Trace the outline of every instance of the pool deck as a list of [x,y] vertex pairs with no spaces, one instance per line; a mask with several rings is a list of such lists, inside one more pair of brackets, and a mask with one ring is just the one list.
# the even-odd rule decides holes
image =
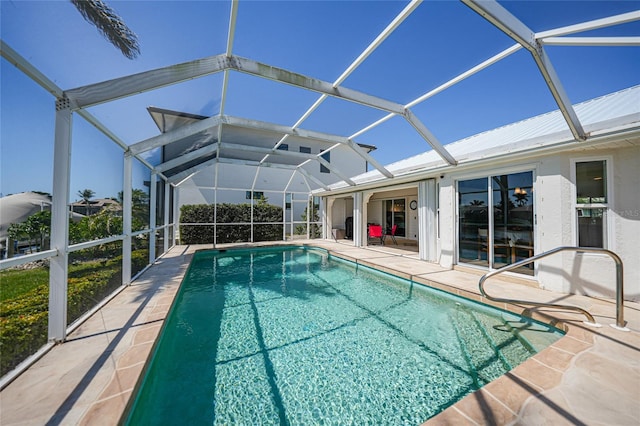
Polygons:
[[[595,328],[583,323],[583,317],[574,313],[537,309],[526,311],[536,318],[566,325],[567,335],[505,375],[455,404],[424,424],[433,425],[640,425],[640,303],[625,302],[625,318],[629,331],[614,329],[616,309],[614,301],[548,292],[510,278],[494,278],[487,283],[490,294],[537,301],[574,304],[589,310],[603,327]],[[67,342],[55,346],[0,393],[0,425],[115,425],[120,420],[194,252],[211,246],[176,246],[67,337]],[[481,297],[477,287],[480,274],[472,270],[444,269],[436,265],[418,260],[417,253],[394,247],[357,248],[344,243],[314,240],[295,242],[326,248],[335,255],[397,274],[431,286],[520,313],[524,311],[523,307],[491,303]]]

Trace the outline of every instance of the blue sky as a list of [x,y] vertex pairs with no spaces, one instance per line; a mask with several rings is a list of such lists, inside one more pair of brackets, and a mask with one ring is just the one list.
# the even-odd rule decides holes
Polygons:
[[[0,33],[3,40],[64,90],[220,53],[226,50],[230,1],[113,1],[109,2],[139,38],[142,54],[135,60],[126,59],[81,17],[69,1],[0,1]],[[405,1],[240,1],[233,53],[332,83],[406,5]],[[342,85],[404,105],[515,43],[464,5],[455,1],[431,1],[423,3]],[[558,109],[529,53],[521,51],[411,109],[444,145],[489,129]],[[0,191],[3,195],[30,190],[51,191],[54,115],[54,99],[3,59],[0,65],[0,167]],[[129,145],[159,134],[145,108],[152,106],[210,116],[219,113],[223,75],[219,74],[90,108],[90,112]],[[573,104],[639,84],[640,47],[547,47],[548,53]],[[319,96],[315,93],[232,72],[225,114],[292,126]],[[88,187],[100,197],[115,196],[122,186],[122,157],[120,148],[75,115],[71,194]],[[536,32],[640,9],[638,1],[518,1],[500,3]],[[357,138],[358,142],[378,146],[373,156],[384,165],[430,149],[402,118],[395,118]],[[330,98],[303,124],[302,128],[349,136],[386,115],[382,112]],[[586,36],[640,36],[640,21],[580,34]],[[149,177],[137,166],[134,187]]]

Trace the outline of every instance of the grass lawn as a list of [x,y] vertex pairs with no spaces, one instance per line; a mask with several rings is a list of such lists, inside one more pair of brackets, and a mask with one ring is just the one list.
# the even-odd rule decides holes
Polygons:
[[[47,342],[49,290],[49,269],[44,267],[24,270],[0,271],[0,375],[4,375]],[[75,259],[70,263],[68,275],[67,308],[67,324],[70,324],[102,300],[122,284],[122,256],[109,257],[109,253],[105,253],[97,259]],[[137,272],[148,263],[148,250],[135,250],[132,254],[132,269]]]
[[45,268],[39,268],[28,270],[9,270],[0,272],[0,303],[17,298],[22,295],[28,293],[41,285],[48,285],[49,279],[49,271]]

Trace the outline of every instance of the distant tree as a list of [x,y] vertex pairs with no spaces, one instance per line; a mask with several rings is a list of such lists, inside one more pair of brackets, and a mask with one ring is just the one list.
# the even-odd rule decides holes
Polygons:
[[89,207],[91,199],[95,196],[95,192],[93,190],[89,189],[85,189],[83,190],[79,190],[77,194],[83,201],[85,203],[86,207],[86,214],[88,217],[89,213]]
[[520,193],[515,193],[514,196],[516,199],[516,203],[518,207],[522,207],[527,203],[529,199],[529,195],[525,192],[518,192]]
[[102,35],[112,44],[121,51],[124,56],[130,59],[136,58],[141,53],[136,34],[132,32],[115,11],[101,0],[71,0],[71,2],[81,14],[85,20],[95,26]]
[[[149,222],[149,196],[145,190],[141,189],[133,189],[131,198],[132,206],[132,230],[139,230],[144,229]],[[119,203],[123,206],[123,192],[120,191],[117,198]]]
[[26,226],[22,223],[13,223],[9,225],[7,232],[8,231],[9,238],[13,241],[19,241],[27,237]]
[[46,210],[44,211],[38,212],[28,217],[24,222],[10,225],[8,229],[8,233],[10,238],[15,241],[27,240],[31,251],[34,246],[38,246],[40,250],[44,249],[46,238],[49,237],[51,229],[51,212]]
[[27,218],[26,224],[30,239],[36,240],[40,250],[44,249],[46,238],[50,236],[51,228],[51,211],[46,210],[35,213]]

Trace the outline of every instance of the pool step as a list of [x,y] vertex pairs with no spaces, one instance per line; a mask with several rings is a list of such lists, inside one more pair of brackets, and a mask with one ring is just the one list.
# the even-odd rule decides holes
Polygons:
[[496,323],[496,318],[485,314],[471,311],[460,304],[455,313],[451,315],[452,323],[462,351],[473,376],[479,387],[497,378],[522,362],[535,352],[531,345],[527,345],[514,330],[504,319],[500,323]]

